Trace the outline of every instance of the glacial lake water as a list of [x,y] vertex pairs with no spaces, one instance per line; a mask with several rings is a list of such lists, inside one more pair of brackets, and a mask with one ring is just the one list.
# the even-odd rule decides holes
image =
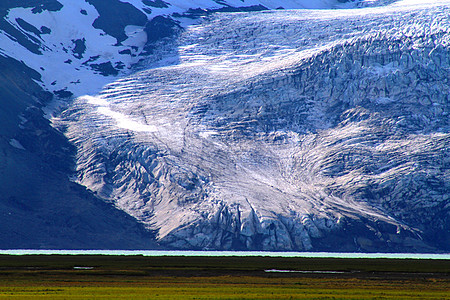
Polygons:
[[0,254],[7,255],[94,255],[118,255],[131,256],[135,255],[150,256],[188,256],[192,257],[199,256],[214,256],[218,257],[222,256],[253,257],[288,257],[311,258],[372,258],[409,259],[439,259],[450,260],[450,254],[428,254],[406,253],[345,253],[323,252],[272,252],[250,251],[177,251],[155,250],[45,250],[22,249],[18,250],[0,250]]

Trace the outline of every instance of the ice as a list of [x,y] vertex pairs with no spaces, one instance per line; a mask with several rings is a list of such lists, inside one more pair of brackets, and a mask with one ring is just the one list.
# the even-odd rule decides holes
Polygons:
[[[98,95],[79,97],[67,114],[68,136],[78,145],[78,181],[158,232],[159,242],[174,248],[231,249],[238,242],[247,249],[313,249],[315,241],[354,222],[363,222],[374,235],[372,242],[384,244],[391,234],[416,236],[418,223],[408,223],[411,217],[424,208],[437,209],[442,202],[440,187],[446,188],[448,182],[423,184],[447,176],[449,169],[436,167],[448,142],[447,96],[441,93],[447,89],[448,63],[449,2],[417,4],[413,1],[403,1],[384,7],[341,10],[296,10],[222,14],[215,14],[187,28],[177,41],[178,60],[176,64],[147,69],[108,84]],[[434,81],[417,83],[418,76],[430,76]],[[416,189],[424,196],[417,197],[408,193]],[[383,227],[393,228],[390,234]],[[433,108],[444,106],[442,112]],[[440,127],[440,133],[430,134]]]

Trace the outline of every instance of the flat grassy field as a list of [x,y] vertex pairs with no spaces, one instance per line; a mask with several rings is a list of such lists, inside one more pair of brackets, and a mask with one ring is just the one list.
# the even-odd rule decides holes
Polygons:
[[16,256],[0,255],[0,298],[19,299],[43,298],[48,299],[450,299],[450,260],[378,259],[290,258],[258,257],[155,257],[133,256],[57,255],[34,255]]

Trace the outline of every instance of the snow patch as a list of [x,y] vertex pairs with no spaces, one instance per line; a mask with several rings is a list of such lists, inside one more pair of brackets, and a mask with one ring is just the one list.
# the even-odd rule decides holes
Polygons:
[[109,117],[115,121],[117,127],[128,130],[139,132],[156,132],[157,130],[156,126],[144,124],[131,119],[131,117],[124,114],[120,112],[112,110],[107,100],[101,97],[97,97],[86,95],[78,98],[79,100],[84,101],[90,105],[97,106],[97,110],[101,115]]
[[118,127],[124,129],[139,132],[155,132],[158,130],[155,126],[143,124],[140,123],[130,119],[129,117],[121,113],[114,111],[107,107],[100,107],[97,109],[100,114],[110,117],[116,121]]
[[10,145],[18,149],[22,150],[26,150],[19,141],[15,139],[11,139],[9,142]]

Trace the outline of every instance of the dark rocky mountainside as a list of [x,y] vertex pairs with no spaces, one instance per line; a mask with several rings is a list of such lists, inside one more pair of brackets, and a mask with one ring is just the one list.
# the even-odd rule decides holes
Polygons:
[[139,225],[133,218],[105,203],[83,187],[70,181],[68,175],[73,172],[73,157],[75,149],[60,132],[56,131],[44,117],[40,107],[51,99],[51,94],[43,90],[31,79],[38,79],[38,74],[21,63],[10,58],[0,58],[1,69],[0,76],[1,121],[0,132],[0,215],[0,247],[4,249],[14,248],[57,249],[123,249],[138,248],[145,249],[157,247],[152,234]]

